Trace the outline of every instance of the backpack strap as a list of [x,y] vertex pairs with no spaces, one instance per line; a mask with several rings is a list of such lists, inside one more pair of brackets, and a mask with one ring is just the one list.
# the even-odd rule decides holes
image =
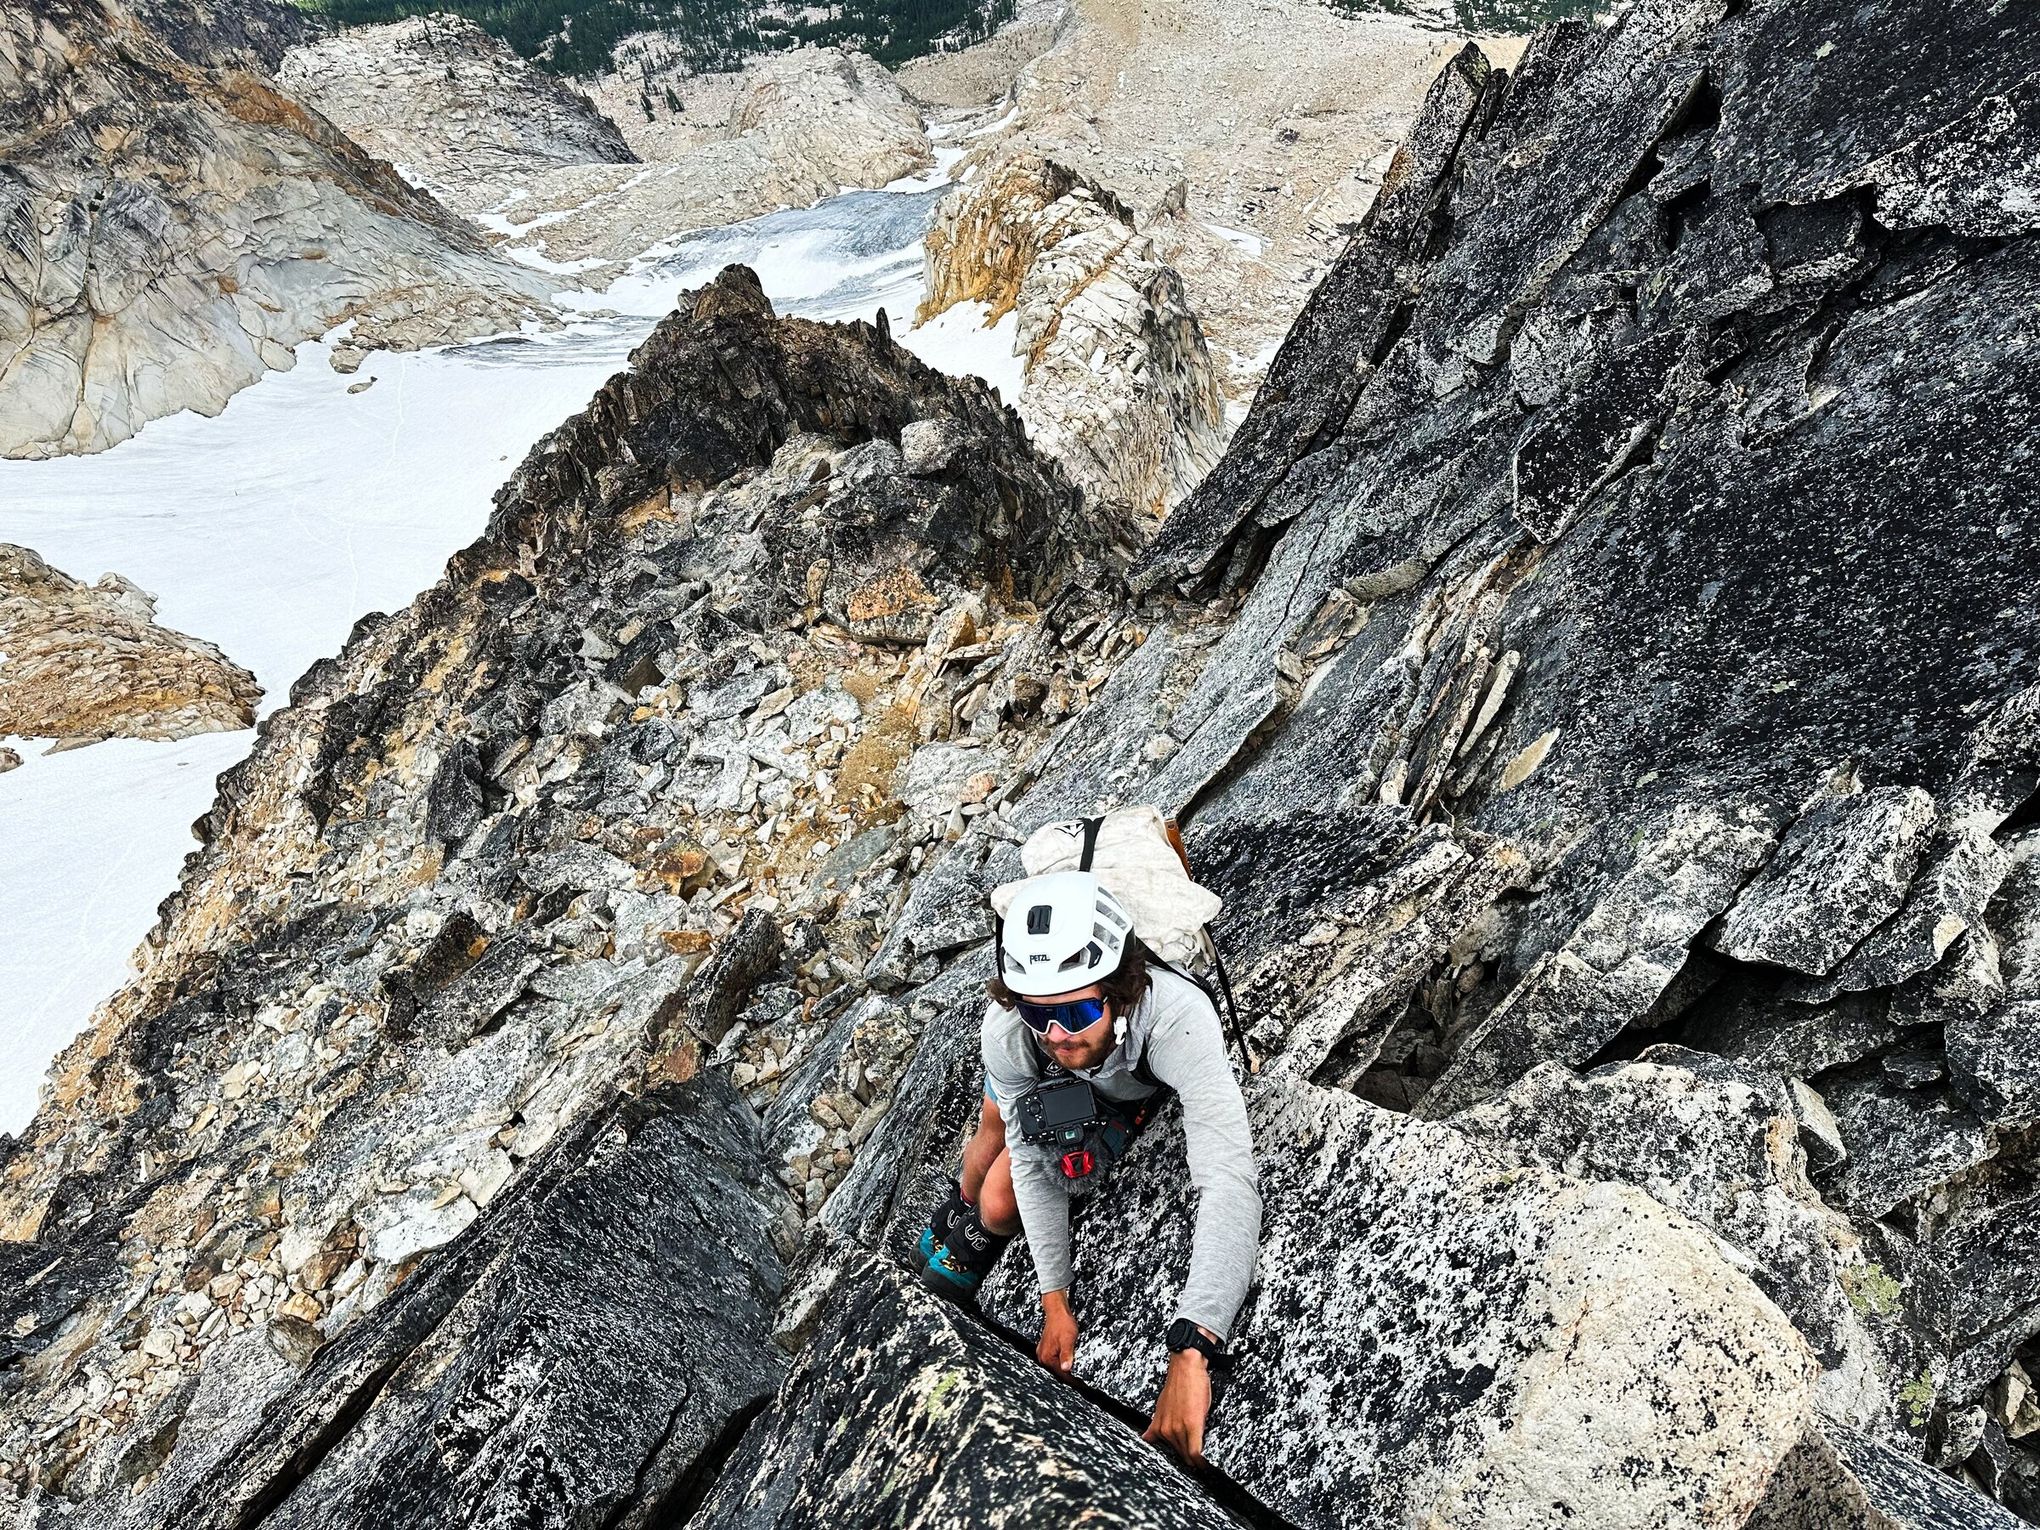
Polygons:
[[1149,1047],[1144,1042],[1141,1053],[1132,1070],[1134,1077],[1152,1091],[1165,1091],[1171,1088],[1153,1073],[1148,1058]]
[[[1218,985],[1195,973],[1171,963],[1158,963],[1174,974],[1196,985],[1206,996],[1221,1019],[1222,1028],[1233,1046],[1237,1046],[1248,1074],[1258,1073],[1259,1063],[1247,1044],[1239,1024],[1232,986],[1221,955],[1214,939],[1210,944]],[[1144,1047],[1141,1068],[1146,1063]]]
[[1082,820],[1082,844],[1077,871],[1089,873],[1092,869],[1095,850],[1103,820],[1102,816],[1086,818]]
[[1233,1041],[1239,1048],[1242,1060],[1250,1076],[1258,1072],[1259,1062],[1250,1049],[1240,1026],[1230,978],[1216,940],[1212,939],[1210,943],[1216,975],[1223,993],[1225,1015],[1228,1022]]

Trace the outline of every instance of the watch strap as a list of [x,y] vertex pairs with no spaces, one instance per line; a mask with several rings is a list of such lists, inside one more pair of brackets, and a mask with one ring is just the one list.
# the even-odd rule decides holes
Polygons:
[[1194,1322],[1186,1318],[1178,1318],[1169,1325],[1165,1335],[1166,1346],[1171,1354],[1186,1349],[1196,1349],[1211,1362],[1224,1358],[1223,1342],[1212,1339]]

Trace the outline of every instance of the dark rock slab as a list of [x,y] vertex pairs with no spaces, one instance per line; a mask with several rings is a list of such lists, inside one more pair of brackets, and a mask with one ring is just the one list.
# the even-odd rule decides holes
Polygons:
[[1772,844],[1772,829],[1764,814],[1746,809],[1730,815],[1699,811],[1678,814],[1651,838],[1559,949],[1539,959],[1488,1017],[1463,1038],[1453,1063],[1422,1102],[1422,1113],[1435,1118],[1466,1107],[1520,1077],[1544,1058],[1581,1066],[1628,1025],[1644,1018],[1683,966],[1691,943],[1729,901]]
[[1766,1500],[1745,1523],[1745,1530],[2010,1530],[2027,1523],[1962,1483],[1888,1447],[1859,1431],[1829,1422],[1812,1432],[1782,1467]]
[[1841,992],[1895,987],[1935,967],[1955,940],[1982,921],[1985,908],[1996,895],[2013,863],[2004,850],[1990,837],[1972,826],[1937,847],[1912,883],[1899,910],[1850,952],[1826,980],[1804,980],[1785,989],[1786,996],[1806,1002],[1822,1002]]
[[765,910],[750,910],[691,980],[687,989],[686,1010],[688,1028],[704,1041],[719,1042],[742,1009],[757,981],[779,961],[783,948],[783,935],[775,918]]
[[1676,123],[1701,85],[1703,73],[1698,47],[1721,8],[1704,0],[1648,0],[1605,29],[1565,23],[1542,30],[1523,55],[1497,123],[1470,155],[1451,207],[1458,235],[1433,272],[1412,325],[1445,379],[1451,355],[1486,365],[1506,356],[1515,307],[1535,300],[1549,279],[1585,242],[1614,207],[1663,134]]
[[1826,1079],[1820,1087],[1849,1154],[1848,1161],[1824,1177],[1824,1190],[1834,1204],[1860,1216],[1879,1217],[1990,1157],[1996,1146],[1995,1134],[1943,1086],[1913,1089],[1896,1082],[1882,1069],[1864,1065]]
[[2005,1155],[1965,1176],[1950,1187],[1945,1205],[1920,1221],[1921,1237],[1911,1253],[1927,1325],[1940,1338],[1940,1365],[1932,1377],[1938,1399],[1956,1407],[1976,1402],[2040,1330],[2040,1186],[2017,1156]]
[[[2007,97],[2040,68],[2040,44],[2020,16],[1986,7],[1947,13],[1942,26],[1920,28],[1917,11],[1901,0],[1875,0],[1844,12],[1773,1],[1750,8],[1735,46],[1721,57],[1721,126],[1716,139],[1717,180],[1724,185],[1755,184],[1766,202],[1808,203],[1853,185],[1882,185],[1897,164],[1905,166],[1963,131],[1988,99]],[[1989,168],[1948,164],[1945,181],[1956,187],[1989,182]]]
[[1951,1024],[1946,1040],[1948,1061],[1962,1095],[1993,1123],[2005,1127],[2028,1125],[2040,1117],[2040,998],[2023,998],[2005,1001],[1981,1015]]
[[380,1316],[321,1352],[300,1380],[264,1404],[258,1427],[206,1470],[137,1504],[139,1525],[230,1527],[261,1504],[264,1525],[304,1527],[390,1523],[587,1527],[643,1524],[737,1413],[770,1395],[782,1368],[767,1336],[782,1274],[767,1234],[776,1199],[754,1119],[719,1076],[707,1075],[602,1113],[565,1142],[439,1260],[393,1297]]
[[999,1527],[1097,1526],[1102,1530],[1219,1530],[1236,1522],[1132,1429],[970,1318],[908,1283],[899,1272],[866,1256],[854,1256],[842,1272],[824,1321],[771,1406],[753,1423],[689,1526],[702,1530],[829,1530],[882,1525],[918,1530],[969,1525]]
[[1950,964],[1955,970],[1939,980],[1923,1008],[1923,1018],[1943,1019],[1947,1060],[1959,1095],[1984,1118],[2002,1126],[2019,1126],[2040,1118],[2040,837],[2030,831],[2015,838],[2000,896],[1990,909],[1987,928],[1964,940]]
[[1707,996],[1678,1026],[1681,1043],[1769,1072],[1802,1079],[1875,1056],[1898,1043],[1902,1027],[1890,1017],[1890,1004],[1880,995],[1843,995],[1826,1005],[1800,1005],[1779,998],[1775,983],[1761,976],[1744,985],[1729,980],[1724,994]]
[[1612,480],[1656,429],[1664,386],[1683,345],[1678,331],[1666,331],[1592,359],[1574,385],[1532,418],[1512,463],[1515,518],[1539,541],[1554,541],[1575,519],[1593,493]]
[[1826,975],[1869,933],[1897,911],[1927,849],[1934,818],[1932,798],[1916,788],[1845,790],[1816,802],[1787,832],[1775,856],[1727,912],[1714,948],[1738,960],[1783,966],[1816,976]]
[[1879,218],[1896,228],[1916,228],[1939,225],[1976,237],[1998,237],[2027,232],[2040,225],[2035,193],[2040,187],[2040,76],[2031,75],[2005,92],[1984,98],[1966,116],[1907,144],[1877,164],[1874,171]]

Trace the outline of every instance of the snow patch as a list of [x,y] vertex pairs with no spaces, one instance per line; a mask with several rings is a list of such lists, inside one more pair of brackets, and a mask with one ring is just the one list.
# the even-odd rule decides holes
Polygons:
[[[605,292],[562,295],[576,321],[553,333],[520,333],[424,353],[372,353],[353,377],[330,368],[331,337],[299,346],[296,366],[241,391],[214,419],[187,413],[156,421],[120,447],[92,456],[0,463],[0,496],[8,506],[5,534],[79,578],[116,570],[159,596],[158,620],[212,642],[256,673],[272,711],[311,662],[337,651],[360,615],[399,608],[438,577],[448,556],[484,530],[494,492],[538,439],[580,408],[683,292],[735,261],[753,266],[779,311],[838,321],[887,313],[900,341],[933,366],[985,376],[1010,404],[1020,396],[1014,317],[985,329],[983,308],[959,307],[916,331],[907,325],[921,298],[922,240],[940,190],[860,193],[678,238],[640,260]],[[0,1132],[20,1131],[30,1117],[45,1066],[126,976],[126,965],[192,846],[188,826],[212,804],[214,776],[244,756],[254,735],[244,731],[165,744],[115,740],[51,756],[18,742],[25,763],[0,784]]]

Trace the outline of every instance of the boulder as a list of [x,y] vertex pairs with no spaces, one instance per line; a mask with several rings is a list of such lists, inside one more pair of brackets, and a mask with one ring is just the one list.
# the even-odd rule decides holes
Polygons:
[[1925,852],[1934,820],[1933,800],[1917,788],[1864,790],[1851,779],[1836,794],[1819,799],[1791,826],[1774,856],[1725,916],[1715,949],[1739,960],[1784,966],[1816,976],[1828,974],[1863,938],[1897,911]]
[[1909,1087],[1880,1068],[1860,1064],[1823,1080],[1823,1095],[1849,1157],[1822,1178],[1827,1194],[1840,1207],[1870,1217],[1881,1217],[1901,1202],[1920,1195],[1990,1157],[1996,1146],[1995,1135],[1944,1086]]
[[2029,829],[2012,842],[2008,876],[1990,912],[1987,930],[1966,937],[1958,969],[1968,981],[1957,991],[1938,994],[1935,1012],[1945,1019],[1946,1054],[1955,1089],[1972,1109],[1999,1126],[2020,1126],[2040,1117],[2040,835]]
[[1685,963],[1691,942],[1735,894],[1736,888],[1772,846],[1771,829],[1760,814],[1745,811],[1728,815],[1682,812],[1644,846],[1634,865],[1617,878],[1560,948],[1540,958],[1510,993],[1461,1041],[1455,1061],[1424,1100],[1423,1112],[1436,1117],[1478,1100],[1546,1058],[1581,1066],[1626,1027],[1646,1018]]
[[1884,1415],[1891,1366],[1850,1301],[1851,1284],[1861,1285],[1865,1260],[1853,1227],[1826,1206],[1808,1181],[1796,1101],[1780,1079],[1676,1047],[1654,1047],[1633,1063],[1608,1065],[1581,1078],[1557,1063],[1542,1064],[1503,1093],[1450,1119],[1451,1126],[1499,1150],[1577,1178],[1630,1184],[1707,1229],[1738,1254],[1759,1289],[1785,1312],[1821,1358],[1824,1412],[1870,1423]]

